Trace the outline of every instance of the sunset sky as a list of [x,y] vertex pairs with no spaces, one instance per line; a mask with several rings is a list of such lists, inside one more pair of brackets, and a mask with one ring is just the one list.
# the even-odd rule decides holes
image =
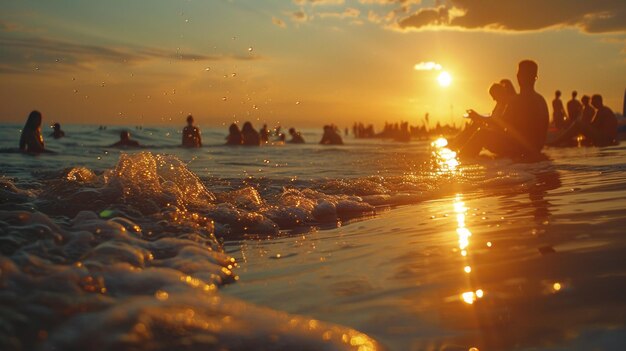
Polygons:
[[[582,94],[602,93],[608,106],[621,113],[626,81],[626,0],[529,0],[525,1],[489,0],[279,0],[22,0],[18,1],[0,0],[0,121],[23,122],[30,110],[39,108],[48,122],[103,124],[184,124],[184,117],[191,112],[202,127],[246,120],[314,128],[332,122],[344,127],[358,120],[379,126],[386,121],[406,120],[417,125],[428,111],[432,121],[450,122],[453,115],[457,123],[467,107],[489,113],[493,104],[487,92],[490,84],[503,78],[515,79],[516,63],[522,59],[535,59],[539,65],[538,91],[550,102],[556,89],[561,89],[566,102],[573,89]],[[443,88],[435,78],[443,71],[450,72],[452,83]]]

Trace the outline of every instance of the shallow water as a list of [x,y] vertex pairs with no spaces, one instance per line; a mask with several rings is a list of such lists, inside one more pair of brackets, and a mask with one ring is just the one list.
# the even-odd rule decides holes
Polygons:
[[270,145],[259,148],[224,147],[222,130],[204,130],[204,148],[197,150],[178,148],[179,132],[169,128],[147,128],[131,132],[147,148],[121,151],[105,146],[114,142],[122,127],[102,131],[92,126],[66,126],[66,139],[45,141],[58,154],[34,156],[15,153],[19,126],[0,125],[0,166],[2,170],[0,246],[3,255],[0,267],[1,344],[13,349],[202,349],[211,348],[248,349],[253,345],[266,349],[378,349],[375,339],[391,350],[544,349],[620,349],[624,345],[626,265],[624,250],[626,147],[547,149],[548,161],[523,164],[485,158],[460,163],[449,150],[418,141],[407,144],[347,138],[345,146],[325,147],[314,143],[321,135],[316,131],[305,131],[306,145]]
[[376,218],[330,230],[261,241],[246,240],[227,243],[227,251],[239,260],[241,282],[223,289],[225,293],[274,308],[352,326],[368,334],[394,350],[467,350],[473,347],[483,350],[523,349],[544,350],[621,350],[626,344],[626,270],[624,229],[626,225],[625,147],[603,149],[547,149],[554,162],[520,166],[536,177],[523,188],[454,189],[453,194],[380,213]]

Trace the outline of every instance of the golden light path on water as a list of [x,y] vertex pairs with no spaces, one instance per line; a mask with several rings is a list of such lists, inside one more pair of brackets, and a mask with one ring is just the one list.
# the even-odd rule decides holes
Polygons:
[[[453,203],[453,208],[456,215],[456,234],[458,238],[458,248],[464,263],[462,268],[467,276],[465,283],[470,290],[461,292],[459,296],[461,301],[472,306],[478,299],[484,298],[485,293],[481,288],[474,290],[472,286],[469,277],[473,270],[469,262],[468,255],[468,251],[470,247],[470,240],[472,233],[466,225],[466,220],[467,208],[463,200],[462,194],[456,194]],[[437,138],[431,145],[433,148],[433,156],[436,161],[437,175],[455,177],[459,176],[459,169],[460,163],[457,157],[457,153],[447,147],[449,142],[444,138]],[[480,351],[475,347],[471,347],[468,351]],[[487,245],[491,248],[491,242]]]
[[[468,275],[472,273],[472,268],[468,261],[468,251],[470,247],[470,239],[472,235],[471,231],[466,226],[466,219],[467,209],[462,199],[462,194],[457,194],[454,199],[453,206],[456,217],[457,226],[456,231],[458,238],[458,248],[464,260],[463,271]],[[439,138],[432,143],[433,149],[433,154],[437,162],[438,174],[455,176],[458,172],[460,163],[455,152],[447,148],[449,142],[444,138]],[[468,286],[471,290],[460,293],[460,299],[467,304],[472,304],[478,299],[482,298],[486,293],[480,288],[475,290],[470,286]],[[491,248],[491,243],[486,244]]]

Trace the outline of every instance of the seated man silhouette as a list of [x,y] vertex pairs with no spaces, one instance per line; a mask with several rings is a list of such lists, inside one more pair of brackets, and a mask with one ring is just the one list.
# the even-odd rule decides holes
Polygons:
[[122,131],[120,134],[120,140],[117,142],[111,145],[110,147],[140,147],[140,145],[137,141],[133,140],[130,139],[130,133],[127,131]]
[[461,156],[475,157],[484,148],[500,156],[515,158],[526,158],[538,156],[545,142],[549,121],[549,113],[545,99],[535,91],[534,87],[537,76],[538,66],[534,61],[524,60],[519,63],[517,77],[520,88],[520,93],[511,97],[503,114],[487,126],[481,127],[459,151]]
[[612,110],[603,104],[603,100],[601,95],[596,94],[591,97],[591,104],[596,110],[594,117],[590,122],[582,118],[575,120],[572,125],[556,138],[550,145],[569,145],[573,139],[582,134],[589,143],[594,146],[604,146],[613,145],[617,142],[618,126],[617,118]]

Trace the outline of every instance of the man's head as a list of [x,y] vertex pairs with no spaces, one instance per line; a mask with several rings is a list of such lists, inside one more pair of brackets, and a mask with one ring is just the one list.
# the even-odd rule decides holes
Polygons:
[[561,94],[560,90],[556,90],[555,93],[555,97],[559,98],[561,95]]
[[130,132],[126,131],[122,131],[120,134],[120,140],[124,141],[128,141],[130,138]]
[[572,99],[575,99],[577,96],[577,91],[573,90],[575,91],[572,91]]
[[296,132],[295,128],[290,128],[288,131],[290,135],[294,135]]
[[591,105],[597,109],[603,107],[603,101],[602,96],[598,94],[594,94],[591,98]]
[[586,106],[588,106],[590,101],[590,97],[587,95],[583,95],[581,99],[582,104]]
[[188,115],[187,120],[186,118],[187,123],[189,126],[193,125],[194,121],[194,119],[192,115]]
[[534,84],[537,78],[538,69],[538,65],[534,61],[530,60],[524,60],[519,63],[518,67],[517,78],[519,84],[522,89],[534,89]]

